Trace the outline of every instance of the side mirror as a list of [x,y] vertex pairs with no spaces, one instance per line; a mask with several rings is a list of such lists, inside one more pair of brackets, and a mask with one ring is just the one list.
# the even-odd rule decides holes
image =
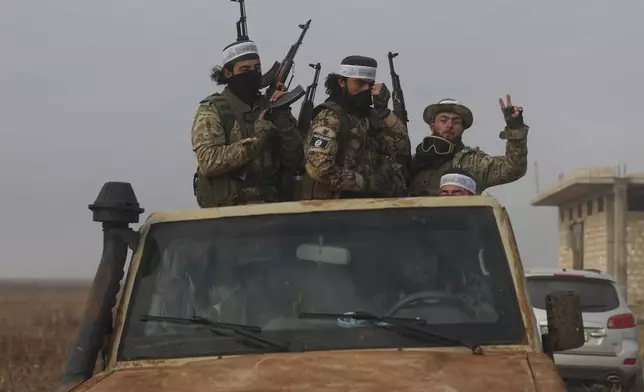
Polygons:
[[585,342],[585,337],[579,296],[572,291],[553,293],[546,296],[546,306],[548,333],[546,338],[543,343],[548,346],[546,351],[551,353],[556,352],[574,349],[583,346]]

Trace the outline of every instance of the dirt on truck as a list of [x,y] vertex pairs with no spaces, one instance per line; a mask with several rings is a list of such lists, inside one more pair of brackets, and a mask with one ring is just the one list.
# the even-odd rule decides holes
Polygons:
[[484,196],[330,200],[264,204],[151,213],[138,229],[130,228],[143,212],[129,183],[107,182],[90,208],[103,227],[103,251],[80,330],[58,390],[79,392],[206,391],[533,391],[562,392],[566,390],[554,367],[552,353],[581,346],[584,340],[578,296],[570,292],[553,293],[547,297],[548,333],[541,336],[526,291],[523,269],[507,211],[493,198]]

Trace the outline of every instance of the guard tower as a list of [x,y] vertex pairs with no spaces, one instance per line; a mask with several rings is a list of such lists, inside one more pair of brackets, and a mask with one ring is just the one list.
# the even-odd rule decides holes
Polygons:
[[559,178],[559,182],[541,193],[530,203],[534,206],[553,206],[558,208],[558,263],[560,268],[589,269],[596,269],[606,272],[615,278],[631,305],[644,305],[644,173],[626,174],[625,166],[615,167],[584,168],[575,170],[570,177],[564,178],[562,173]]

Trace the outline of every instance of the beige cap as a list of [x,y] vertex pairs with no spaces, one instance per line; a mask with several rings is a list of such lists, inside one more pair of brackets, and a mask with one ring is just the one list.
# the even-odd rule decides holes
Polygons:
[[434,119],[437,114],[446,112],[450,112],[458,114],[462,118],[464,130],[469,128],[473,123],[473,115],[470,109],[468,108],[458,100],[450,98],[440,100],[437,104],[432,104],[426,107],[423,113],[423,119],[428,125]]

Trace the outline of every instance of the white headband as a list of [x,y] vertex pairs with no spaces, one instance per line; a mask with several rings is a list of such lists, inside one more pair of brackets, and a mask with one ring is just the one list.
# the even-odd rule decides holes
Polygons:
[[341,64],[338,74],[344,77],[369,80],[375,81],[377,68],[368,66],[359,66],[355,65]]
[[463,188],[467,190],[473,194],[476,194],[476,182],[471,178],[467,176],[460,174],[454,173],[456,174],[447,174],[442,176],[440,180],[440,188],[446,185],[454,185]]
[[223,50],[223,65],[224,65],[238,58],[248,54],[258,54],[258,49],[256,43],[252,41],[245,41],[237,43]]

